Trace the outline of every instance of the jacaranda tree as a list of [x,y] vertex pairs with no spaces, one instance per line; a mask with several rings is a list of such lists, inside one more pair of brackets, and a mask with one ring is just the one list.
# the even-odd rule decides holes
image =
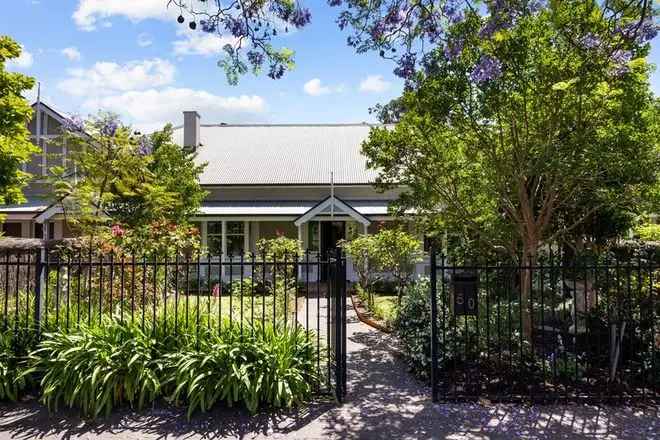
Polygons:
[[[560,1],[534,0],[327,0],[327,4],[338,9],[337,24],[341,30],[351,32],[346,43],[360,53],[376,50],[383,58],[391,59],[395,65],[394,73],[403,78],[411,78],[427,54],[451,39],[449,28],[469,14],[482,16],[488,23],[481,38],[490,38],[498,27],[507,25],[506,14],[501,16],[500,11],[538,11]],[[302,29],[312,21],[312,13],[301,0],[167,0],[167,7],[181,12],[177,19],[181,25],[197,31],[219,35],[229,42],[224,47],[224,55],[217,64],[225,69],[230,83],[236,83],[240,76],[252,70],[256,75],[267,65],[269,78],[278,79],[294,66],[294,52],[288,48],[274,48],[273,42],[293,29]],[[646,33],[652,24],[649,19],[652,15],[653,0],[607,0],[599,2],[600,10],[613,27],[622,18],[638,20],[636,24],[628,26],[625,32],[629,35]],[[561,3],[583,3],[580,1],[562,1]]]
[[[442,229],[464,231],[493,247],[502,245],[514,259],[535,264],[540,246],[566,238],[598,209],[635,210],[658,179],[660,167],[658,105],[649,87],[648,41],[658,32],[651,16],[643,19],[636,15],[608,16],[600,1],[553,2],[543,7],[531,7],[531,2],[500,2],[491,4],[489,16],[464,8],[444,33],[447,40],[423,58],[422,70],[409,78],[408,89],[396,105],[403,111],[394,129],[375,129],[363,147],[371,166],[381,171],[379,182],[385,186],[404,183],[408,189],[399,200],[401,209],[414,208],[427,223]],[[523,303],[529,303],[529,271],[524,271],[521,280]],[[528,313],[523,314],[526,335],[532,332]]]
[[[0,204],[14,204],[26,201],[22,191],[29,179],[30,175],[22,170],[22,166],[28,162],[33,154],[40,150],[30,142],[27,124],[32,115],[32,109],[23,94],[34,86],[34,79],[19,73],[5,71],[6,62],[19,56],[21,52],[20,45],[7,36],[0,36]],[[4,217],[0,215],[0,223]]]

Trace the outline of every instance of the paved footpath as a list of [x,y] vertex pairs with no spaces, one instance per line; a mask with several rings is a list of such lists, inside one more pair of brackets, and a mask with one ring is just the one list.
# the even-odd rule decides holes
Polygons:
[[72,414],[49,415],[40,405],[32,404],[0,407],[0,439],[138,439],[213,439],[228,438],[251,439],[271,438],[276,439],[475,439],[660,439],[660,408],[639,409],[574,405],[528,407],[516,405],[431,404],[429,396],[429,389],[408,374],[405,366],[395,355],[392,338],[359,322],[351,309],[348,314],[348,402],[339,407],[331,403],[317,402],[293,413],[265,414],[249,417],[242,411],[222,409],[187,420],[183,412],[169,407],[157,408],[138,414],[123,412],[101,421],[86,422]]

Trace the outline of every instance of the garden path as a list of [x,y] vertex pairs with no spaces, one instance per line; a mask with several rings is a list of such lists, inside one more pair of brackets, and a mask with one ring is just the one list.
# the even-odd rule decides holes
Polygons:
[[395,339],[360,322],[351,308],[348,312],[348,395],[346,404],[337,407],[333,402],[316,402],[296,411],[250,416],[239,410],[219,409],[187,421],[183,411],[162,406],[137,415],[126,410],[98,422],[84,422],[74,415],[65,413],[49,416],[46,410],[34,403],[0,407],[0,439],[64,438],[69,439],[217,439],[221,438],[260,439],[264,438],[287,439],[504,439],[660,439],[660,409],[654,408],[642,409],[577,405],[540,406],[461,404],[432,404],[428,387],[413,378],[397,355]]

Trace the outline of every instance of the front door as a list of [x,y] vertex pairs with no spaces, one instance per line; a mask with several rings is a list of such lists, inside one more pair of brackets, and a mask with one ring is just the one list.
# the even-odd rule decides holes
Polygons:
[[[322,261],[327,261],[333,254],[337,247],[337,242],[345,238],[345,221],[320,221],[321,228],[320,231],[320,237],[321,257]],[[326,281],[328,276],[327,271],[322,271],[326,273],[321,274],[322,281]]]

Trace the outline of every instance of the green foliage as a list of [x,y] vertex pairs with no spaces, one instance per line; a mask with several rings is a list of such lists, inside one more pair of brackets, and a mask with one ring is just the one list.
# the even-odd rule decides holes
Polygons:
[[296,256],[300,256],[302,252],[302,244],[296,239],[289,238],[282,235],[271,239],[264,238],[257,241],[256,246],[258,252],[258,256],[266,255],[266,261],[271,261],[284,262],[285,256],[289,262],[294,260]]
[[[22,94],[34,87],[34,79],[19,73],[5,71],[5,63],[20,56],[21,52],[20,45],[7,36],[0,36],[0,181],[0,205],[21,203],[26,201],[21,189],[28,183],[30,175],[22,170],[22,166],[30,161],[32,155],[40,151],[30,140],[27,125],[32,116],[32,109]],[[5,218],[0,215],[0,222]]]
[[189,217],[197,211],[206,193],[199,185],[198,178],[205,165],[197,166],[194,161],[195,155],[173,143],[171,126],[166,126],[163,131],[154,133],[150,137],[136,136],[128,126],[123,126],[114,115],[101,113],[82,128],[72,122],[68,124],[61,141],[66,142],[80,178],[72,180],[63,167],[52,168],[55,192],[63,208],[67,222],[84,234],[108,243],[118,251],[162,254],[180,249],[198,248],[198,231],[187,224]]
[[[374,284],[382,279],[386,272],[394,277],[397,283],[399,297],[404,286],[409,283],[414,272],[415,266],[422,259],[422,243],[411,234],[400,229],[383,229],[373,235],[361,235],[348,242],[342,242],[342,247],[351,258],[361,286],[364,291],[372,292]],[[369,298],[369,304],[373,306],[373,298]]]
[[[448,39],[461,48],[453,57],[445,55],[452,47],[439,47],[424,59],[425,71],[410,81],[408,89],[397,103],[403,114],[395,128],[375,128],[363,148],[371,167],[380,171],[379,182],[386,187],[401,185],[407,189],[398,202],[399,210],[414,209],[425,226],[437,232],[448,231],[462,235],[484,247],[505,247],[513,257],[520,249],[533,256],[542,242],[617,235],[626,230],[625,215],[644,209],[649,189],[658,182],[660,129],[657,102],[649,86],[648,44],[618,40],[610,35],[612,26],[595,2],[552,2],[552,6],[535,14],[524,14],[488,39],[480,35],[487,19],[468,11],[464,20],[447,28]],[[588,35],[607,42],[614,38],[632,60],[622,67],[613,65],[610,50],[589,50],[576,43]],[[617,231],[596,231],[591,227],[598,212],[616,220]],[[497,66],[487,78],[474,74],[474,65],[485,59],[496,60]]]
[[358,236],[350,241],[342,241],[340,244],[346,253],[351,259],[355,271],[358,276],[358,282],[363,291],[369,291],[374,283],[380,279],[381,261],[375,236],[365,234]]
[[161,360],[155,357],[154,349],[155,341],[143,333],[137,325],[106,320],[102,326],[88,328],[83,327],[70,333],[46,333],[37,350],[29,355],[32,362],[32,373],[42,375],[41,383],[42,395],[41,400],[52,410],[56,411],[61,404],[80,409],[84,415],[95,417],[103,413],[107,415],[117,406],[125,402],[140,408],[156,399],[160,393]]
[[28,377],[23,372],[25,368],[21,358],[17,352],[18,346],[13,329],[5,332],[0,332],[0,401],[7,400],[16,401],[27,385]]
[[196,411],[206,411],[222,400],[230,407],[240,402],[253,414],[262,406],[289,407],[308,398],[317,379],[315,375],[315,355],[313,346],[306,338],[306,333],[297,328],[268,323],[246,330],[242,337],[235,327],[223,331],[220,336],[213,332],[206,333],[198,345],[190,345],[166,356],[166,378],[163,383],[173,389],[169,399],[177,404],[186,401],[189,417]]
[[[422,280],[407,288],[397,317],[394,322],[395,333],[401,341],[403,354],[406,361],[414,374],[422,378],[428,379],[431,365],[430,346],[430,331],[431,323],[429,287],[428,280]],[[442,321],[438,319],[438,326]]]
[[660,224],[653,224],[649,223],[644,225],[638,226],[635,230],[636,235],[643,241],[660,241]]

